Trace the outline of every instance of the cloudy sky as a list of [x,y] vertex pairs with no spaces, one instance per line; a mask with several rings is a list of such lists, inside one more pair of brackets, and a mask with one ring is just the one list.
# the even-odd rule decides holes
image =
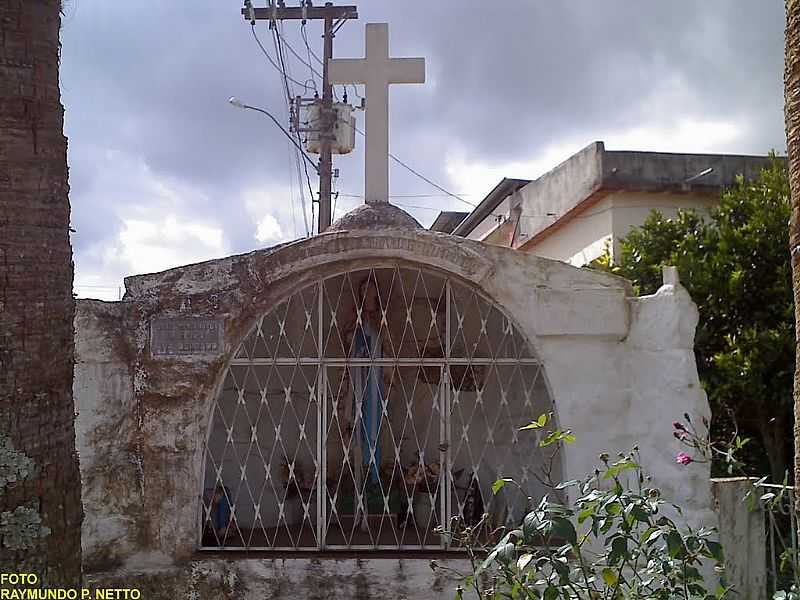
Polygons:
[[[638,0],[510,0],[503,2],[468,0],[361,0],[358,21],[347,22],[336,36],[335,57],[363,56],[364,23],[389,22],[392,55],[426,57],[427,84],[392,86],[390,151],[424,175],[474,204],[503,177],[535,178],[593,140],[604,140],[608,149],[764,154],[773,149],[784,152],[782,86],[783,0],[721,0],[649,2]],[[305,220],[294,155],[287,139],[264,115],[231,107],[226,100],[233,95],[286,121],[286,109],[280,76],[260,51],[236,0],[195,0],[191,2],[66,0],[61,77],[69,153],[76,287],[78,295],[115,299],[123,277],[246,251],[305,236],[310,213],[309,194],[305,192]],[[428,225],[442,209],[469,209],[393,163],[390,183],[393,200]],[[363,190],[363,155],[358,151],[335,160],[340,173],[336,217],[356,205]],[[283,33],[289,45],[309,62],[298,22],[286,22]],[[311,70],[289,52],[291,76],[311,87]],[[313,51],[321,53],[320,23],[309,23],[306,32]],[[274,51],[267,23],[260,22],[256,31],[268,50]]]

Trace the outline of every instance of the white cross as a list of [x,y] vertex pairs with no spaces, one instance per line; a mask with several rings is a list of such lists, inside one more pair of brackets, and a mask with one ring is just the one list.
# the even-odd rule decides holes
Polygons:
[[389,202],[389,182],[388,105],[388,88],[390,84],[401,83],[425,83],[425,62],[423,58],[390,58],[388,43],[388,23],[368,23],[366,27],[366,54],[364,59],[333,59],[329,61],[329,81],[334,84],[364,84],[366,100],[365,189],[365,198],[367,202]]

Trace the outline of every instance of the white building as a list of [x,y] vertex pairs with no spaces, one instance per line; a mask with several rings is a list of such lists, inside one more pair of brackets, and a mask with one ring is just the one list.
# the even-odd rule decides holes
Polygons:
[[739,174],[747,179],[755,177],[770,162],[767,156],[684,154],[605,150],[603,142],[594,142],[536,180],[503,179],[471,213],[442,212],[430,229],[485,242],[514,248],[581,266],[601,256],[608,247],[613,258],[619,251],[619,241],[626,236],[632,227],[642,225],[651,211],[656,210],[668,217],[676,217],[678,209],[696,209],[705,213],[718,203],[721,189],[732,185]]

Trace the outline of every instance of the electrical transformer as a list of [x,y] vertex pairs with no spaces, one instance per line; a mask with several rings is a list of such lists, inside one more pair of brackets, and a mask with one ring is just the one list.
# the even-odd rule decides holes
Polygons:
[[[336,112],[336,120],[334,126],[335,139],[331,141],[331,150],[333,154],[349,154],[354,148],[355,144],[356,120],[352,113],[352,108],[349,104],[338,102],[331,106]],[[309,153],[319,154],[321,149],[320,137],[318,129],[321,123],[320,112],[322,107],[320,102],[316,102],[305,107],[305,125],[312,131],[308,131],[306,141],[306,148]]]

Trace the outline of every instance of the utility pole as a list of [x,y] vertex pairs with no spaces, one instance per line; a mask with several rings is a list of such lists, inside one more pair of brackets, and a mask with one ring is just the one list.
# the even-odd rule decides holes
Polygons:
[[320,157],[318,166],[319,174],[319,206],[318,233],[325,231],[331,223],[332,180],[333,176],[332,159],[332,143],[335,139],[336,112],[333,107],[333,88],[329,81],[329,62],[333,57],[333,39],[337,31],[347,19],[358,19],[357,6],[335,6],[330,2],[326,2],[324,6],[312,6],[310,0],[303,0],[302,7],[286,7],[282,0],[270,0],[270,6],[263,8],[253,8],[250,0],[246,0],[241,14],[254,25],[256,20],[268,20],[274,22],[281,20],[324,20],[323,75],[323,90],[319,129]]
[[[324,20],[323,83],[323,92],[321,118],[319,174],[319,212],[318,233],[322,233],[330,226],[332,218],[332,157],[331,146],[335,135],[334,128],[336,116],[333,106],[332,86],[329,82],[328,66],[333,54],[333,18],[327,15]],[[331,7],[332,3],[326,3],[326,7]]]

